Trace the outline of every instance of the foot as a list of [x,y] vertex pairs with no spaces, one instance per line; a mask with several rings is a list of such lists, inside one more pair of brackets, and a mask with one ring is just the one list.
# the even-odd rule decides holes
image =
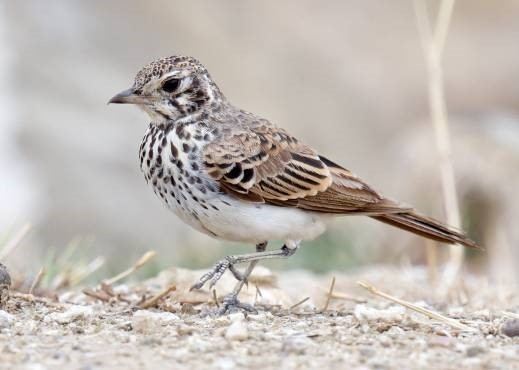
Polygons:
[[237,297],[237,294],[231,293],[224,298],[222,305],[222,307],[218,310],[217,314],[222,315],[239,311],[243,311],[246,313],[258,314],[258,312],[252,305],[240,302]]
[[232,256],[227,256],[222,260],[216,263],[211,270],[206,273],[200,278],[198,282],[191,287],[189,290],[200,289],[204,286],[206,282],[210,280],[209,286],[210,290],[218,281],[223,275],[226,270],[229,269],[235,278],[239,281],[243,281],[246,277],[238,271],[234,265],[236,259]]

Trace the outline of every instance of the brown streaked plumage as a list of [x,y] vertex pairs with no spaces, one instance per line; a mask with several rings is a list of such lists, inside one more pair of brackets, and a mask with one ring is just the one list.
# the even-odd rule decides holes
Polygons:
[[462,233],[436,220],[419,214],[410,207],[404,206],[383,197],[351,172],[322,156],[318,155],[316,151],[267,121],[263,121],[256,125],[247,125],[243,130],[234,130],[206,146],[204,152],[204,162],[210,174],[226,192],[245,201],[270,203],[277,206],[294,207],[310,211],[337,214],[361,214],[431,239],[447,243],[457,243],[470,247],[477,247],[476,243],[468,238]]
[[[394,226],[437,241],[477,247],[476,243],[461,232],[383,196],[349,171],[321,155],[317,151],[267,120],[233,106],[220,91],[205,68],[195,58],[174,56],[152,62],[138,73],[133,86],[112,98],[109,102],[136,104],[150,115],[152,121],[140,146],[139,157],[146,180],[163,202],[183,220],[201,232],[223,239],[255,243],[258,252],[245,255],[229,256],[221,261],[193,287],[200,288],[209,280],[214,284],[228,268],[240,282],[226,300],[223,311],[236,307],[252,309],[238,302],[237,295],[257,261],[266,258],[288,257],[296,251],[301,240],[314,238],[324,231],[331,217],[341,215],[365,215]],[[278,251],[265,251],[268,239],[285,239],[285,245]],[[251,262],[244,274],[235,269],[235,264]]]

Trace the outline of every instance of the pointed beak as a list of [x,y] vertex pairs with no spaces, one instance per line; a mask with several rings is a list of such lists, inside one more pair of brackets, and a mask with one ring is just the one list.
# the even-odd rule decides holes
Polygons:
[[123,91],[117,94],[111,98],[108,102],[108,104],[144,104],[148,102],[145,97],[139,95],[134,92],[133,88],[129,88],[129,89]]

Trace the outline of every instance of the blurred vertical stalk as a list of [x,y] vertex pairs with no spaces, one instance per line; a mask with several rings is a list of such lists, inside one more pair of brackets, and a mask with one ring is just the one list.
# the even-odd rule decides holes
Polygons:
[[[454,172],[451,157],[451,142],[450,138],[443,80],[442,57],[445,43],[447,36],[455,0],[444,0],[440,2],[434,29],[431,28],[427,8],[426,0],[414,0],[414,4],[418,27],[428,69],[428,86],[429,104],[435,135],[438,155],[444,206],[448,224],[459,229],[461,224]],[[452,245],[450,249],[449,259],[445,269],[442,281],[441,294],[447,294],[458,276],[463,264],[464,254],[463,248],[459,245]],[[429,250],[429,260],[436,260],[436,255],[432,256]]]

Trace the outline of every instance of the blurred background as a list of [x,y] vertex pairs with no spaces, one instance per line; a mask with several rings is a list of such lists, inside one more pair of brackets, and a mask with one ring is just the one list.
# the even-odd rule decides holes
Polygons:
[[[40,267],[66,253],[73,259],[89,262],[100,256],[104,259],[103,271],[108,274],[132,263],[146,250],[153,249],[160,255],[149,268],[155,271],[171,265],[199,268],[207,267],[228,253],[250,252],[253,247],[216,241],[189,228],[163,207],[139,173],[137,150],[149,119],[134,107],[106,105],[109,98],[132,84],[135,73],[145,64],[157,58],[177,54],[192,55],[204,63],[224,93],[235,105],[270,119],[358,175],[386,195],[416,206],[422,212],[445,220],[434,134],[427,101],[427,71],[412,1],[335,0],[326,2],[304,1],[158,1],[0,0],[0,237],[7,242],[27,223],[33,225],[27,236],[7,258],[12,269],[36,273]],[[512,0],[458,0],[455,7],[443,59],[454,165],[463,224],[469,234],[488,249],[488,253],[468,253],[468,267],[481,273],[513,275],[518,261],[519,219],[517,188],[519,181],[519,21],[519,2]],[[368,219],[343,217],[322,237],[306,244],[291,260],[269,263],[274,268],[303,268],[317,271],[344,270],[373,263],[425,263],[425,240]],[[432,12],[438,4],[429,1]]]

